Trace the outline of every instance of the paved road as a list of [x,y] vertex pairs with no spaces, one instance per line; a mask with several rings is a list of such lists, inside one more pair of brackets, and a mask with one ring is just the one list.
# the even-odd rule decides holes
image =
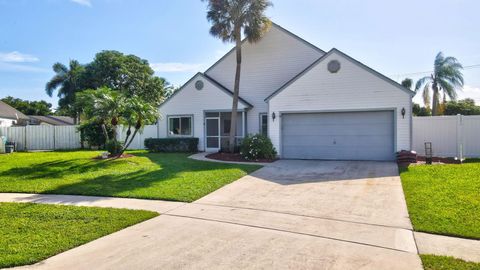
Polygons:
[[110,235],[58,255],[28,268],[43,269],[421,269],[421,262],[418,256],[396,166],[394,163],[378,162],[300,161],[281,160],[218,190],[191,204],[177,205],[169,210],[163,209],[161,216]]

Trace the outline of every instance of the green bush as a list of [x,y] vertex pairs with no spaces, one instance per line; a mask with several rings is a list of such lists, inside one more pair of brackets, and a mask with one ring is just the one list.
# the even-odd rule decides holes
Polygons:
[[245,159],[249,160],[268,159],[273,159],[277,157],[277,153],[270,139],[266,136],[259,134],[249,135],[243,139],[240,150],[241,149],[240,153]]
[[[86,142],[90,147],[96,147],[103,148],[106,142],[106,139],[100,123],[86,121],[79,126],[78,129],[81,135],[81,140],[82,142]],[[112,125],[106,125],[107,131],[109,136],[112,137],[113,135],[113,130],[111,126]]]
[[154,152],[182,152],[193,153],[198,151],[198,147],[199,139],[197,138],[149,138],[144,141],[145,146],[149,151]]
[[112,139],[108,141],[107,141],[105,145],[106,150],[112,155],[118,155],[121,151],[123,147],[123,144],[116,140]]

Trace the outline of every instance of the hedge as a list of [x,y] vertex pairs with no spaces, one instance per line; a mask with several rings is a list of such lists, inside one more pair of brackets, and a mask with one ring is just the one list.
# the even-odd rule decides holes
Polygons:
[[198,147],[199,139],[197,138],[149,138],[144,140],[144,144],[147,149],[152,152],[182,152],[193,153],[198,151]]

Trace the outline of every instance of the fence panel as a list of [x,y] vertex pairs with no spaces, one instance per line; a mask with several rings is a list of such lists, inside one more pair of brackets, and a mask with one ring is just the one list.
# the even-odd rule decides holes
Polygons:
[[54,126],[44,125],[39,125],[37,126],[25,126],[26,132],[26,150],[55,150],[54,137]]
[[21,151],[25,150],[25,128],[23,127],[0,127],[0,136],[4,136],[6,137],[8,141],[15,141],[17,145],[17,150]]
[[463,152],[466,157],[480,157],[480,116],[463,116],[463,124],[462,122],[463,130],[462,134],[464,138],[464,143]]
[[54,148],[57,149],[77,149],[81,147],[80,139],[80,134],[77,130],[77,126],[55,126],[54,129],[55,133],[54,144]]
[[[137,133],[137,134],[131,144],[131,145],[127,148],[131,150],[136,149],[145,149],[144,144],[144,140],[147,138],[157,138],[157,126],[155,125],[148,125],[146,126],[145,126],[142,132]],[[118,139],[123,142],[125,139],[126,135],[126,131],[123,127],[119,127],[118,130]]]

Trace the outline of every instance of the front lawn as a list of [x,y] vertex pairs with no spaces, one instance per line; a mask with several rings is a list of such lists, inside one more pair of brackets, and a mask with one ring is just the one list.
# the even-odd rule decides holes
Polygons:
[[35,263],[54,255],[132,225],[151,218],[159,215],[153,212],[133,210],[87,207],[83,207],[52,205],[45,205],[25,203],[0,203],[0,268],[16,266]]
[[69,152],[54,152],[16,153],[8,155],[0,155],[0,192],[14,192],[89,195],[157,199],[190,202],[202,197],[223,186],[236,180],[257,169],[261,166],[227,164],[192,160],[188,158],[188,154],[155,154],[142,151],[131,152],[136,157],[113,160],[96,160],[92,158],[98,156],[101,152],[87,151],[73,151]]
[[447,235],[467,238],[480,239],[480,163],[474,162],[457,165],[425,165],[411,166],[407,169],[401,169],[400,173],[410,216],[413,226],[416,231]]
[[420,255],[425,270],[454,270],[452,269],[459,270],[480,270],[480,263],[468,262],[460,259],[456,259],[451,257],[440,256],[428,255]]

